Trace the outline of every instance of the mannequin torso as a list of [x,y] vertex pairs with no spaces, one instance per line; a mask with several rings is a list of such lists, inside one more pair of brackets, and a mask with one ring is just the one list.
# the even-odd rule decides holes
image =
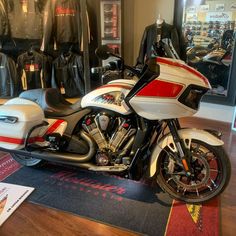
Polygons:
[[161,18],[160,14],[159,14],[157,19],[156,22],[158,28],[160,28],[162,25],[164,21],[165,20]]

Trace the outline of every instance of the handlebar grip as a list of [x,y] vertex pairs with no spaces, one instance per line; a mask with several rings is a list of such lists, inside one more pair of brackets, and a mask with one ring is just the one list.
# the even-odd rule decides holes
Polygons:
[[103,73],[110,69],[110,66],[108,65],[100,67],[93,67],[91,68],[91,72],[92,74],[96,74]]

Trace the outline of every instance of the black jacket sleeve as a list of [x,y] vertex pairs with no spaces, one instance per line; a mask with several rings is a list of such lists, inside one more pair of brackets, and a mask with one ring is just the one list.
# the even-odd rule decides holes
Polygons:
[[49,44],[52,38],[53,32],[54,18],[55,4],[55,0],[50,0],[49,2],[48,0],[44,10],[43,25],[43,35],[42,44],[40,50],[43,51],[47,50]]
[[180,49],[179,38],[177,30],[174,26],[171,31],[171,40],[174,48],[178,54],[179,56],[180,54]]
[[7,11],[7,4],[5,0],[0,0],[0,39],[5,36],[8,36],[9,34],[9,25]]
[[11,80],[12,81],[10,89],[10,96],[14,97],[19,95],[20,91],[20,85],[19,81],[17,77],[17,72],[15,62],[12,60],[14,59],[8,58],[8,68]]
[[82,57],[80,55],[76,55],[76,61],[77,67],[75,71],[75,78],[76,78],[75,80],[76,86],[79,92],[80,97],[81,96],[85,95],[85,86],[84,79],[83,66]]
[[142,38],[140,45],[139,52],[139,53],[136,64],[138,65],[139,64],[144,64],[144,59],[146,54],[147,48],[147,28],[145,28]]

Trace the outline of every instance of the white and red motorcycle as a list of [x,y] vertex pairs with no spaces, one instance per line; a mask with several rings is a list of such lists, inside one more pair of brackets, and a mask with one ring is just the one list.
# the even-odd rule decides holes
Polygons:
[[[190,128],[181,128],[177,118],[191,116],[197,112],[202,97],[210,88],[208,81],[203,75],[179,60],[163,58],[156,58],[150,60],[141,72],[122,64],[122,69],[130,69],[136,76],[137,80],[120,79],[109,82],[84,96],[81,101],[71,104],[64,99],[56,89],[38,89],[24,92],[17,98],[13,98],[0,107],[0,149],[10,153],[16,161],[27,166],[39,165],[45,160],[81,167],[91,171],[99,171],[122,175],[127,178],[140,179],[143,175],[156,179],[161,188],[176,199],[191,203],[198,203],[210,200],[221,193],[228,184],[230,177],[230,161],[223,147],[223,143],[214,132]],[[111,55],[107,47],[103,46],[100,50],[100,56],[104,59]]]

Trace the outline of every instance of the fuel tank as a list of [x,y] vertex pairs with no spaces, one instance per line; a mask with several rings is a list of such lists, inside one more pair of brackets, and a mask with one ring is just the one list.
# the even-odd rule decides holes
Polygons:
[[92,91],[86,95],[82,98],[81,105],[83,108],[90,107],[97,107],[102,108],[116,112],[121,113],[119,114],[127,115],[131,113],[131,111],[129,107],[125,104],[124,99],[133,87],[136,82],[133,80],[127,80],[123,79],[121,80],[114,80],[105,85],[102,86]]

